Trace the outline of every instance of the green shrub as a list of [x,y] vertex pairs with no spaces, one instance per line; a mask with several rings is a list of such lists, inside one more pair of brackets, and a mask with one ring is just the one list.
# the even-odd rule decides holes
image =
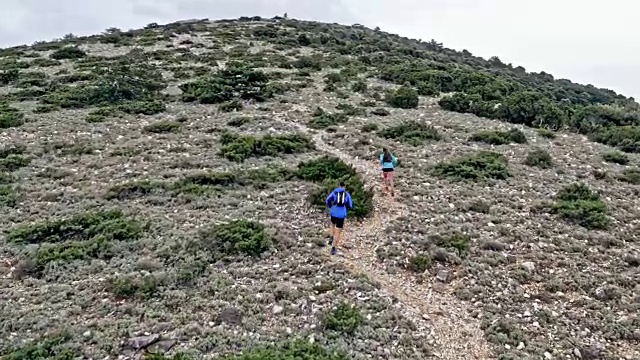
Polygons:
[[15,154],[11,154],[4,157],[0,157],[0,172],[12,172],[29,165],[32,159],[19,155]]
[[202,243],[205,248],[211,251],[218,252],[228,255],[244,254],[252,256],[258,256],[269,249],[271,246],[271,238],[268,234],[264,225],[257,222],[246,220],[236,220],[228,223],[213,226],[200,232],[200,238]]
[[102,107],[90,111],[87,115],[85,120],[90,123],[97,123],[102,122],[108,117],[114,116],[117,114],[117,110],[113,107]]
[[9,185],[4,185],[0,184],[0,207],[12,207],[16,205],[19,196],[16,187]]
[[2,360],[30,360],[41,359],[64,360],[72,360],[77,358],[78,356],[77,352],[70,349],[65,345],[70,339],[70,337],[65,335],[57,335],[30,342],[17,349],[11,350],[6,353],[0,353]]
[[541,128],[539,128],[535,130],[539,136],[549,139],[553,139],[556,138],[556,134],[552,131],[547,129]]
[[347,103],[340,103],[336,105],[336,110],[341,110],[344,115],[349,116],[364,116],[366,113],[365,109],[357,107]]
[[0,74],[0,86],[3,86],[11,84],[17,81],[20,77],[20,71],[17,69],[6,69],[8,70],[1,71]]
[[447,249],[455,251],[461,258],[467,255],[470,249],[471,237],[468,235],[456,232],[450,235],[444,237],[440,236],[434,237],[434,243],[438,246]]
[[[228,355],[221,357],[221,360],[261,360],[274,359],[283,360],[287,359],[314,360],[346,360],[351,359],[346,353],[326,348],[316,343],[311,343],[305,339],[298,339],[281,344],[270,344],[266,346],[258,347],[253,347],[245,351],[239,355]],[[158,358],[152,360],[163,360]],[[187,360],[182,358],[178,360]]]
[[551,207],[551,212],[558,215],[568,222],[582,226],[588,229],[604,229],[608,228],[610,221],[608,214],[608,210],[605,204],[600,198],[599,194],[593,191],[586,185],[582,183],[574,183],[560,190],[556,197],[556,203]]
[[544,169],[551,168],[553,165],[553,160],[550,154],[546,151],[540,148],[536,148],[529,152],[523,162],[525,165],[538,167]]
[[205,104],[212,104],[225,102],[237,98],[246,100],[251,99],[258,101],[264,101],[273,95],[267,91],[268,77],[264,72],[237,65],[231,64],[229,67],[208,78],[180,85],[180,89],[183,91],[182,100],[186,102],[191,102],[196,101]]
[[[82,108],[92,106],[122,105],[121,110],[138,114],[138,109],[143,108],[143,113],[154,112],[161,105],[156,102],[161,96],[159,91],[167,86],[163,82],[161,73],[157,72],[155,68],[146,66],[129,66],[120,62],[109,67],[96,69],[97,80],[89,84],[78,86],[66,86],[60,87],[42,97],[41,102],[45,105],[53,105],[63,108]],[[128,104],[132,102],[148,103],[143,106],[139,104]]]
[[86,57],[88,55],[84,51],[76,47],[69,46],[67,47],[63,47],[53,52],[49,57],[56,60],[69,59],[78,59]]
[[270,167],[240,171],[228,172],[205,172],[189,175],[182,179],[175,182],[171,185],[171,190],[176,193],[185,193],[204,194],[208,192],[220,190],[224,188],[253,186],[258,189],[266,188],[268,185],[293,179],[296,177],[295,171],[284,168],[276,168]]
[[640,169],[636,168],[630,168],[628,169],[624,169],[621,174],[616,177],[621,181],[622,181],[635,185],[639,185],[640,183]]
[[18,109],[11,107],[7,104],[0,103],[0,129],[6,129],[14,127],[18,127],[24,124],[24,114],[19,111]]
[[456,180],[471,180],[476,181],[490,179],[504,180],[511,176],[508,170],[508,161],[503,155],[490,151],[480,151],[474,154],[463,156],[449,162],[442,162],[435,165],[431,170],[432,174],[439,177],[455,179]]
[[320,129],[324,129],[331,126],[335,126],[344,123],[348,121],[347,115],[343,113],[327,113],[322,109],[318,107],[312,115],[312,118],[307,124],[310,128],[319,130]]
[[616,163],[616,164],[625,165],[629,163],[629,157],[625,154],[619,151],[608,151],[610,152],[603,153],[602,156],[603,160],[607,162]]
[[336,331],[346,334],[353,334],[357,328],[364,323],[364,318],[360,312],[359,309],[346,303],[343,302],[338,304],[336,308],[325,314],[323,318],[323,324],[325,329]]
[[110,279],[108,289],[117,299],[131,299],[135,298],[140,299],[148,299],[154,296],[158,292],[159,282],[155,277],[151,275],[138,277],[128,276],[121,276]]
[[419,101],[419,97],[417,91],[409,86],[404,85],[397,89],[387,94],[385,100],[390,106],[398,108],[407,109],[417,108]]
[[110,188],[105,195],[105,199],[116,199],[121,200],[130,199],[147,196],[155,194],[160,194],[167,187],[163,183],[146,180],[142,181],[135,181],[117,185]]
[[336,157],[328,156],[324,156],[319,158],[298,164],[298,176],[304,180],[316,182],[321,182],[328,179],[337,180],[341,180],[358,175],[355,169]]
[[432,261],[431,257],[427,254],[426,255],[422,254],[423,255],[417,255],[410,258],[407,267],[412,271],[418,273],[422,273],[426,271],[430,266]]
[[239,111],[243,109],[244,105],[239,100],[235,99],[221,103],[218,107],[219,110],[223,112],[228,112]]
[[150,133],[169,133],[178,132],[181,128],[182,124],[175,121],[164,120],[155,123],[144,126],[143,131]]
[[640,126],[611,126],[613,127],[602,128],[588,135],[590,140],[610,146],[616,147],[625,152],[634,153],[640,153]]
[[82,213],[66,219],[46,221],[41,223],[21,225],[11,231],[6,237],[9,242],[17,244],[39,244],[34,260],[35,264],[34,274],[43,270],[45,265],[54,261],[70,261],[79,259],[100,258],[107,258],[113,255],[111,251],[111,243],[115,241],[129,241],[139,239],[145,231],[145,227],[137,221],[129,218],[118,210]]
[[527,143],[527,139],[523,132],[518,129],[513,128],[508,131],[487,130],[483,130],[476,133],[470,137],[470,141],[482,142],[493,145],[502,145],[506,144],[515,143],[522,144]]
[[245,136],[229,133],[224,133],[221,138],[222,147],[220,154],[227,159],[236,162],[241,162],[251,157],[276,156],[283,154],[292,154],[305,152],[314,149],[313,144],[309,138],[299,134],[275,135],[266,135],[260,138],[252,136]]
[[394,139],[400,141],[409,143],[417,146],[428,140],[441,140],[441,137],[437,130],[432,126],[412,121],[384,129],[378,132],[378,135],[387,139]]
[[235,127],[239,127],[246,124],[253,122],[253,118],[246,116],[240,116],[235,118],[228,121],[227,125]]

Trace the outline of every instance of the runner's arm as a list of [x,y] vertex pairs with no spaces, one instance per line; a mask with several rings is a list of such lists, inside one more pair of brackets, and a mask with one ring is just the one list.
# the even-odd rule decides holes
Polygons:
[[329,204],[334,201],[334,192],[333,192],[326,198],[325,203],[326,207],[329,207]]
[[397,158],[392,154],[391,157],[392,155],[392,160],[394,167],[397,166],[398,162]]

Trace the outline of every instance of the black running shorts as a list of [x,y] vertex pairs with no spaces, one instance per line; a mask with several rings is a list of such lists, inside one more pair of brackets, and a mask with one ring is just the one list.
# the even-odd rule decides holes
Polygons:
[[343,228],[344,224],[344,218],[338,218],[331,216],[331,223],[335,225],[336,228]]

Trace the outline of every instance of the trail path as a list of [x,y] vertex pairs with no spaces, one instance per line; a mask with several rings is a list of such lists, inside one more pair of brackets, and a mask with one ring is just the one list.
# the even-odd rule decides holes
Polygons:
[[[467,304],[457,298],[447,289],[437,292],[429,282],[418,284],[410,274],[389,274],[379,266],[375,251],[380,244],[379,237],[387,224],[407,214],[408,207],[397,200],[390,203],[389,199],[381,199],[377,190],[374,196],[374,216],[360,223],[346,223],[344,243],[350,248],[342,255],[331,256],[331,260],[341,262],[351,271],[364,274],[370,279],[380,284],[381,291],[393,296],[401,302],[406,316],[414,322],[420,329],[424,329],[431,344],[435,358],[451,360],[472,360],[494,359],[479,324],[478,320],[470,316]],[[368,184],[376,184],[379,180],[379,171],[371,162],[355,158],[324,142],[321,132],[313,135],[313,140],[318,149],[341,159],[346,163],[352,165]],[[382,202],[388,202],[384,211]],[[305,133],[309,129],[301,128]]]

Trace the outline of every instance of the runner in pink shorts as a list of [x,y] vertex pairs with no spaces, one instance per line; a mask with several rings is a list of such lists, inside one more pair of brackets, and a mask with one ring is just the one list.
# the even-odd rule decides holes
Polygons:
[[383,148],[383,152],[380,154],[379,161],[381,168],[382,172],[383,188],[383,194],[390,190],[391,197],[395,195],[394,188],[394,173],[395,167],[398,163],[397,159],[387,148]]

